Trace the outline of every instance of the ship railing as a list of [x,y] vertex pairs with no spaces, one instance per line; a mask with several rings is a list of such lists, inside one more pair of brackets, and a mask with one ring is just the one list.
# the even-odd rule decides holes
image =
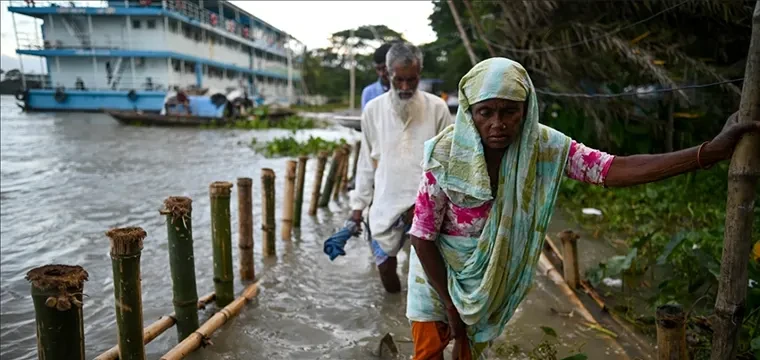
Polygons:
[[[172,79],[165,77],[152,77],[138,76],[133,79],[130,74],[126,71],[120,74],[113,74],[112,78],[109,80],[105,74],[105,70],[101,68],[98,74],[83,74],[75,77],[67,76],[65,80],[56,79],[54,75],[52,79],[46,75],[39,77],[37,86],[29,86],[44,89],[68,91],[127,91],[131,90],[142,91],[163,91],[181,85],[180,77],[178,76]],[[27,77],[28,82],[33,80]]]
[[12,0],[8,2],[10,7],[108,7],[108,3],[106,0],[88,1],[41,1],[37,0],[33,1],[25,0]]

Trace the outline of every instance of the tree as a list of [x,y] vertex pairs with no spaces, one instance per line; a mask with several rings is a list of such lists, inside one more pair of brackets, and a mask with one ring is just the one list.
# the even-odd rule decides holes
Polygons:
[[[356,77],[357,91],[361,91],[362,87],[376,80],[372,56],[375,48],[386,42],[404,39],[402,34],[383,25],[365,25],[354,29],[346,29],[332,34],[330,38],[331,45],[327,47],[308,51],[304,57],[303,74],[304,80],[308,88],[325,95],[332,99],[347,97],[349,89],[349,62],[348,53],[349,47],[353,45],[354,55],[354,60],[356,64]],[[350,38],[351,30],[355,35]]]

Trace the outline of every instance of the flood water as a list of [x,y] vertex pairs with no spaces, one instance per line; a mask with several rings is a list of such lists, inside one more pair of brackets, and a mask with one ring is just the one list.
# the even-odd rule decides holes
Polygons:
[[[212,181],[234,181],[239,177],[254,178],[254,230],[256,275],[261,279],[259,296],[236,317],[212,335],[213,345],[196,351],[190,359],[370,359],[382,335],[390,332],[402,350],[402,359],[411,357],[410,329],[404,314],[406,294],[387,295],[381,286],[366,242],[355,237],[347,244],[347,255],[332,262],[322,253],[322,241],[336,230],[349,215],[345,205],[333,203],[313,218],[304,214],[302,228],[289,243],[278,239],[276,259],[261,260],[260,168],[269,167],[276,172],[277,219],[278,231],[286,158],[265,159],[246,146],[255,136],[260,141],[289,134],[283,130],[252,131],[221,129],[216,130],[126,127],[103,114],[24,114],[15,106],[13,97],[1,97],[0,147],[1,162],[0,197],[0,356],[4,359],[33,359],[37,357],[33,308],[25,273],[32,268],[51,263],[82,265],[90,274],[85,286],[84,315],[87,358],[93,358],[115,344],[116,335],[109,242],[103,232],[113,227],[140,226],[147,231],[141,263],[145,326],[173,310],[165,223],[158,211],[166,196],[190,196],[193,200],[193,227],[196,274],[199,296],[213,291],[208,186]],[[515,315],[502,340],[529,350],[541,341],[541,326],[553,327],[561,336],[560,356],[579,346],[592,359],[615,359],[608,347],[608,341],[579,324],[578,317],[570,318],[553,315],[551,308],[569,312],[570,308],[554,284],[539,273],[534,287]],[[148,359],[157,359],[176,344],[176,329],[170,329],[147,346]],[[337,128],[299,131],[296,136],[359,139],[356,131]],[[612,252],[601,244],[588,244],[583,256],[606,257]],[[233,187],[231,212],[234,244],[237,240],[237,194]],[[316,161],[311,160],[307,168],[305,200],[310,198]],[[552,233],[565,228],[560,216],[555,216]],[[405,271],[406,253],[400,254],[400,271]],[[208,310],[200,312],[202,322],[213,313]],[[245,285],[236,280],[236,293]],[[238,259],[237,247],[233,245],[233,258]]]

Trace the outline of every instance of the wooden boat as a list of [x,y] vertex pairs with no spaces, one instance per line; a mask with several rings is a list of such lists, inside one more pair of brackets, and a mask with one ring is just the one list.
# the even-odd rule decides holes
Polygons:
[[361,117],[359,116],[336,115],[332,117],[336,122],[342,126],[354,129],[354,130],[361,131]]
[[147,113],[131,111],[108,111],[106,112],[121,124],[130,125],[165,126],[174,127],[194,127],[213,124],[218,126],[232,123],[236,120],[225,118],[207,117],[187,115],[164,115],[156,113]]
[[[124,111],[112,110],[106,112],[120,123],[127,125],[162,126],[171,127],[196,127],[204,125],[208,125],[223,126],[234,123],[240,119],[232,117],[222,117],[224,118],[173,114],[165,115],[157,113],[151,113],[135,111]],[[292,109],[270,109],[265,117],[270,121],[279,121],[297,113]]]

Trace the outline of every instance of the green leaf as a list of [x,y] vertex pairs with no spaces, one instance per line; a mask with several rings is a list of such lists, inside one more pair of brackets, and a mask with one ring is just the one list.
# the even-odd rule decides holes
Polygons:
[[687,238],[686,232],[680,232],[673,237],[666,245],[663,251],[660,255],[657,260],[657,265],[663,265],[669,260],[670,256],[675,249]]
[[588,358],[586,354],[580,353],[581,354],[577,354],[560,359],[562,360],[587,360]]
[[541,326],[540,328],[541,328],[545,335],[546,335],[557,338],[558,336],[556,332],[553,328],[545,326]]
[[753,351],[758,350],[760,350],[760,336],[753,338],[750,344],[751,348]]

